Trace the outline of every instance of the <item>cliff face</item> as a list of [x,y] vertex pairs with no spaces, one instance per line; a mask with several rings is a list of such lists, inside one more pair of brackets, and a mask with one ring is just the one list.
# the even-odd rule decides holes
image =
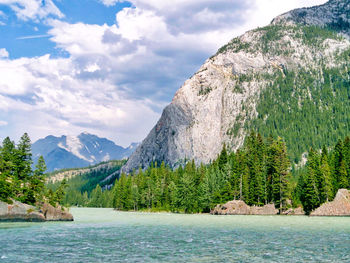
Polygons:
[[350,0],[331,0],[324,5],[308,8],[304,8],[293,10],[274,19],[272,23],[277,24],[283,21],[289,21],[306,25],[325,26],[339,31],[348,36],[350,36]]
[[[306,9],[294,10],[275,19],[270,26],[250,31],[240,37],[234,39],[205,62],[201,67],[176,93],[170,105],[165,108],[159,121],[146,138],[129,159],[123,170],[128,172],[139,167],[146,167],[153,161],[164,161],[171,166],[175,166],[193,158],[197,164],[201,162],[206,163],[216,158],[224,143],[232,150],[236,150],[243,144],[246,134],[253,129],[267,136],[272,133],[286,138],[288,146],[295,144],[293,140],[300,137],[302,130],[309,121],[303,114],[309,109],[304,108],[308,101],[318,99],[327,80],[328,70],[333,69],[345,79],[349,79],[348,64],[349,60],[347,53],[350,48],[350,43],[344,33],[349,33],[349,27],[333,27],[335,31],[305,25],[330,25],[339,18],[349,22],[349,1],[339,1],[333,0],[322,6]],[[337,100],[333,98],[328,101],[321,99],[311,108],[323,116],[319,117],[326,122],[328,116],[329,104]],[[309,137],[303,138],[303,146],[295,148],[295,156],[300,156],[314,141],[315,135],[311,131]],[[292,124],[288,119],[295,120],[298,115],[301,123]],[[341,100],[342,94],[332,93]],[[294,131],[292,138],[287,138]],[[278,116],[282,111],[284,116]],[[342,36],[334,32],[343,33]]]

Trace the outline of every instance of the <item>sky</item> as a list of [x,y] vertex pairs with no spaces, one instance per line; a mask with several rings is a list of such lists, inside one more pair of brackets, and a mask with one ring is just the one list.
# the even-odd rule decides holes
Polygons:
[[8,136],[17,141],[24,132],[28,133],[33,142],[48,135],[75,135],[86,132],[110,139],[123,146],[142,141],[156,123],[164,107],[171,102],[173,96],[183,83],[197,71],[201,65],[223,45],[232,39],[251,29],[269,24],[274,17],[295,8],[324,4],[326,0],[134,0],[127,1],[118,0],[0,0],[0,140]]

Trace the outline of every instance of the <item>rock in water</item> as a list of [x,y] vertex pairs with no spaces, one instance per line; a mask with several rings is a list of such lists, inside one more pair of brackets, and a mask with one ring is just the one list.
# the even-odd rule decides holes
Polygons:
[[253,215],[274,215],[278,214],[278,209],[276,209],[274,204],[268,204],[261,207],[256,206],[252,206],[250,209],[250,214]]
[[211,214],[220,215],[249,215],[250,213],[250,208],[244,201],[238,200],[232,200],[234,201],[230,201],[223,205],[218,204],[211,213]]
[[13,204],[10,204],[0,201],[0,221],[15,222],[21,221],[28,222],[34,222],[55,221],[73,221],[73,216],[65,209],[59,206],[56,208],[48,204],[44,204],[40,210],[36,207],[13,200]]
[[262,207],[252,206],[252,207],[248,205],[243,201],[239,200],[232,200],[234,201],[230,201],[223,205],[217,205],[211,212],[211,214],[218,215],[274,215],[278,214],[278,210],[275,208],[274,204],[268,204]]
[[[159,121],[129,159],[122,171],[129,172],[140,167],[145,168],[152,162],[164,162],[173,168],[194,158],[196,164],[207,163],[216,158],[225,143],[229,150],[235,150],[241,147],[245,137],[251,130],[256,130],[266,138],[272,132],[286,139],[287,146],[294,158],[299,158],[314,142],[314,138],[321,138],[323,134],[315,134],[312,129],[305,130],[310,124],[309,119],[315,119],[314,114],[318,114],[317,118],[323,120],[324,129],[319,129],[327,138],[340,136],[340,131],[326,129],[330,125],[338,125],[329,123],[328,110],[338,103],[342,103],[346,89],[337,94],[330,88],[330,101],[317,100],[324,96],[322,91],[329,88],[326,80],[331,78],[328,72],[337,72],[340,79],[349,79],[348,54],[350,47],[349,34],[350,22],[349,16],[350,0],[332,0],[324,5],[311,8],[295,10],[277,17],[270,26],[250,31],[232,40],[204,63],[200,68],[176,93],[170,105],[165,108]],[[350,111],[350,107],[341,109],[343,112]],[[312,109],[301,107],[304,105],[311,105]],[[304,142],[296,146],[295,141]],[[310,79],[309,83],[305,84],[305,79]],[[321,141],[321,144],[334,143]],[[342,123],[350,121],[341,119]],[[296,120],[297,116],[309,116],[301,117]],[[283,111],[283,116],[278,115]],[[300,136],[304,136],[301,141]]]
[[41,222],[46,221],[44,215],[38,211],[36,207],[22,203],[17,201],[13,201],[13,204],[8,204],[4,202],[0,201],[0,221],[22,221],[37,222]]
[[283,212],[282,214],[285,215],[305,215],[305,213],[302,207],[299,207],[295,208],[290,208]]
[[339,189],[334,200],[330,202],[327,202],[322,205],[311,213],[310,216],[350,216],[350,195],[349,190],[345,189]]
[[73,221],[73,216],[64,208],[60,206],[56,207],[54,207],[51,205],[46,203],[42,206],[41,210],[45,217],[46,221]]

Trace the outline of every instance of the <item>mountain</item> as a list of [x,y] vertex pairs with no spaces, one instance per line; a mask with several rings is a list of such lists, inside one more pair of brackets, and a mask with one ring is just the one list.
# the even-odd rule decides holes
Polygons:
[[84,167],[102,162],[112,160],[120,160],[129,157],[132,152],[134,151],[138,144],[136,143],[131,144],[128,148],[124,148],[107,139],[98,137],[98,136],[86,133],[82,133],[77,136],[66,136],[56,137],[51,135],[37,141],[32,145],[32,149],[34,164],[41,154],[42,154],[47,164],[48,171],[52,171],[67,168],[71,168]]
[[236,150],[242,145],[247,134],[253,129],[266,137],[270,135],[275,137],[280,136],[286,141],[290,156],[295,163],[299,162],[303,153],[312,147],[319,149],[324,145],[333,145],[338,138],[346,137],[350,129],[350,44],[349,39],[350,1],[331,0],[324,5],[294,10],[275,18],[270,25],[250,31],[232,40],[204,63],[200,68],[176,93],[170,105],[165,108],[159,121],[129,159],[123,170],[128,172],[137,167],[145,167],[155,161],[164,161],[173,167],[193,158],[197,164],[201,162],[206,163],[216,158],[224,144],[231,150]]

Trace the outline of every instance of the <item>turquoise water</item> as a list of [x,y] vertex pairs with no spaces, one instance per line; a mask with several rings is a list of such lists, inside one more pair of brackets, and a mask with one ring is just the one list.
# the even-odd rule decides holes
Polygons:
[[17,223],[0,223],[0,262],[180,262],[350,262],[350,217],[336,217],[311,218],[302,216],[223,216],[201,215],[187,215],[160,213],[138,213],[116,212],[111,209],[75,208],[71,210],[75,218],[75,222]]

